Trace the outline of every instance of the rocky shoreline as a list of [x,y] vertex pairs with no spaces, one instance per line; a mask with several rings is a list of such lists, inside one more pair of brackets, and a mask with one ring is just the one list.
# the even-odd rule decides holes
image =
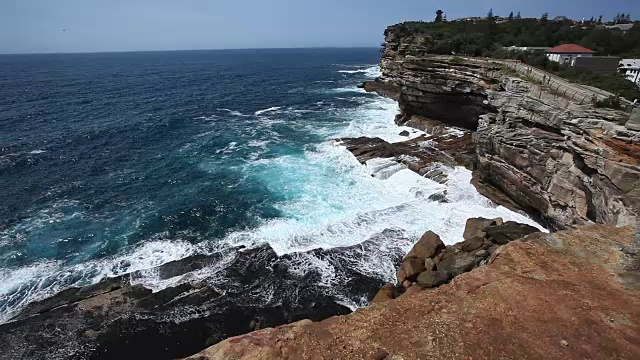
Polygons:
[[617,226],[637,226],[640,213],[640,133],[637,129],[640,118],[640,108],[630,113],[585,105],[543,84],[522,78],[504,65],[484,59],[470,59],[448,56],[430,56],[421,49],[418,37],[390,26],[385,33],[385,43],[381,66],[382,76],[375,81],[364,84],[363,88],[398,100],[401,111],[396,123],[420,128],[421,119],[436,119],[447,126],[456,126],[472,131],[476,155],[471,166],[467,161],[458,164],[474,168],[474,184],[481,193],[497,203],[515,210],[521,210],[542,220],[551,228],[556,230],[584,224],[601,223]]
[[333,317],[320,322],[302,321],[281,327],[266,329],[226,340],[188,358],[194,360],[339,359],[393,360],[406,359],[494,359],[498,358],[533,359],[632,359],[640,357],[640,303],[639,248],[631,227],[617,228],[604,225],[593,225],[551,234],[536,232],[500,247],[489,259],[486,264],[454,278],[450,283],[428,290],[409,291],[393,300],[382,301],[348,315]]
[[[172,279],[180,284],[155,292],[136,282],[137,273],[104,280],[94,285],[81,288],[70,288],[44,300],[30,304],[9,322],[0,325],[0,357],[10,359],[121,359],[138,358],[173,359],[190,355],[227,338],[266,328],[306,319],[319,321],[332,316],[351,313],[350,309],[336,300],[335,293],[349,293],[362,298],[372,298],[384,282],[367,274],[354,271],[350,265],[354,261],[374,262],[369,257],[378,255],[388,238],[403,239],[405,235],[401,231],[387,230],[356,246],[289,254],[280,257],[267,245],[251,249],[235,249],[212,255],[197,255],[162,265],[155,269],[160,281]],[[328,261],[340,277],[349,278],[345,284],[323,284],[321,271],[310,271],[299,275],[295,268],[315,257]],[[384,245],[385,250],[397,265],[404,254],[401,247]],[[225,279],[223,284],[193,278],[198,271],[205,271],[206,276]]]
[[[190,359],[283,359],[343,358],[364,359],[464,358],[635,358],[640,356],[638,294],[640,287],[640,131],[640,109],[631,113],[588,106],[533,80],[523,79],[509,69],[492,61],[445,56],[431,56],[422,50],[419,37],[391,27],[385,32],[384,54],[381,63],[382,77],[361,85],[364,90],[397,100],[401,110],[395,123],[425,131],[429,134],[393,144],[378,138],[339,139],[363,165],[383,158],[389,167],[402,166],[439,183],[446,183],[447,177],[437,166],[463,166],[473,171],[473,184],[479,192],[496,203],[534,217],[553,230],[572,229],[548,235],[525,225],[494,219],[469,219],[461,243],[446,247],[436,234],[428,231],[404,257],[397,271],[397,283],[385,285],[374,298],[371,306],[352,314],[315,323],[306,321],[222,341]],[[430,200],[448,201],[445,192]]]
[[[379,138],[346,138],[338,140],[363,164],[382,159],[439,183],[447,183],[446,167],[462,166],[472,171],[475,189],[497,204],[530,215],[559,233],[547,234],[527,225],[495,219],[469,218],[461,242],[447,247],[435,233],[427,231],[419,241],[391,228],[354,247],[310,251],[312,256],[327,259],[350,280],[344,285],[373,305],[354,313],[328,293],[317,272],[298,277],[290,269],[300,262],[301,253],[279,256],[268,246],[251,249],[232,249],[220,254],[191,256],[156,268],[160,280],[182,278],[181,284],[155,292],[135,282],[138,273],[111,279],[87,287],[70,289],[30,305],[8,323],[0,325],[0,353],[8,358],[49,359],[172,358],[188,356],[210,346],[190,359],[303,359],[326,358],[374,359],[534,357],[567,358],[634,358],[640,356],[639,330],[640,243],[640,145],[640,112],[627,113],[580,104],[544,86],[516,76],[506,68],[492,62],[424,54],[413,37],[387,29],[380,79],[362,84],[363,89],[397,100],[401,110],[394,122],[428,133],[393,144]],[[397,269],[396,282],[387,284],[364,273],[347,271],[345,263],[372,253],[389,237],[416,244],[406,255],[399,246],[386,249]],[[218,263],[226,264],[214,273],[228,280],[224,288],[188,277]],[[448,202],[445,192],[429,196],[431,201]],[[246,297],[247,293],[264,291],[266,285],[271,293]],[[486,332],[491,331],[493,343],[486,339]]]

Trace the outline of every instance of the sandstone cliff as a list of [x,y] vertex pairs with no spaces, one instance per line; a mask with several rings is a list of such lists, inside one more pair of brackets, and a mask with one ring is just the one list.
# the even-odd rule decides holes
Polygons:
[[436,289],[407,293],[395,300],[373,305],[349,315],[336,317],[317,323],[304,321],[277,328],[267,329],[226,340],[190,358],[195,360],[284,359],[479,359],[513,358],[520,359],[632,359],[640,357],[640,292],[638,252],[633,229],[596,225],[553,234],[536,233],[502,247],[490,258],[489,264],[457,277],[449,284]]
[[383,59],[381,63],[382,76],[375,82],[366,84],[365,89],[397,98],[402,112],[396,122],[415,127],[415,117],[424,117],[475,131],[473,136],[476,144],[477,159],[474,183],[480,192],[501,204],[537,215],[555,229],[563,229],[573,225],[602,223],[619,226],[635,225],[640,211],[640,135],[637,124],[640,114],[597,108],[585,102],[582,91],[545,82],[537,83],[527,74],[519,74],[501,62],[478,59],[425,55],[419,44],[421,38],[392,27],[387,30]]

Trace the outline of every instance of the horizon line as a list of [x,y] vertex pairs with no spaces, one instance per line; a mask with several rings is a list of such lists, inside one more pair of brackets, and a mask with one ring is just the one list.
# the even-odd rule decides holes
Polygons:
[[104,54],[127,53],[161,52],[201,51],[219,51],[242,50],[278,50],[311,49],[354,49],[379,48],[379,46],[369,45],[371,46],[312,46],[290,47],[268,47],[246,48],[219,48],[173,49],[136,50],[115,50],[93,51],[82,51],[60,52],[35,52],[13,53],[4,53],[0,52],[0,56],[31,55],[56,55],[87,54]]

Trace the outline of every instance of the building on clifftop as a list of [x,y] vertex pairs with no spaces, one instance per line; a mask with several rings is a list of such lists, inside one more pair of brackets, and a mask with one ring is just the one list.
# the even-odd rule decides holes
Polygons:
[[564,44],[559,46],[552,48],[546,51],[546,56],[552,61],[563,64],[571,65],[572,59],[576,57],[591,57],[596,52],[578,45],[572,44]]

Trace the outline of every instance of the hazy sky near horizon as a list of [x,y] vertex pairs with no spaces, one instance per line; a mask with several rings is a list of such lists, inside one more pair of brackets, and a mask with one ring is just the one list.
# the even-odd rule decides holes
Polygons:
[[495,14],[505,16],[511,11],[521,12],[523,17],[538,17],[546,11],[551,17],[563,15],[576,19],[602,15],[609,20],[619,12],[631,13],[634,19],[640,19],[640,0],[537,0],[449,0],[445,1],[419,0],[212,0],[0,0],[0,53],[85,52],[112,51],[201,49],[341,46],[379,46],[385,26],[408,20],[432,20],[437,9],[442,8],[450,19],[467,16],[485,16],[491,7]]

